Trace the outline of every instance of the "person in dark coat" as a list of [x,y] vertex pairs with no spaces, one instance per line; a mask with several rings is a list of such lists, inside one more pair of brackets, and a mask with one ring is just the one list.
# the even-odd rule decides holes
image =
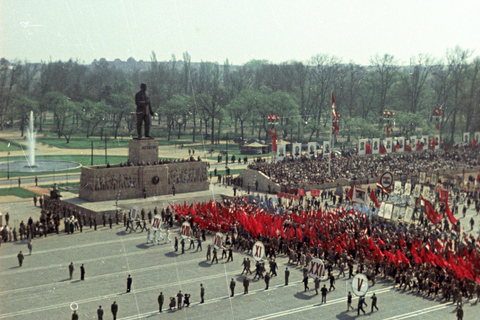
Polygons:
[[246,276],[243,281],[244,290],[244,294],[248,294],[249,280]]
[[185,293],[184,298],[184,306],[189,307],[190,303],[190,299],[189,301],[191,295],[187,293]]
[[118,304],[117,306],[116,302],[115,300],[111,306],[111,311],[113,316],[113,320],[116,320],[116,318],[118,310]]
[[161,314],[162,310],[162,309],[164,301],[164,297],[163,292],[160,292],[159,296],[158,297],[159,311]]
[[290,272],[288,269],[288,267],[286,267],[285,272],[285,286],[289,285],[288,284],[288,283]]
[[205,287],[204,289],[203,284],[200,284],[200,295],[201,299],[200,303],[204,303]]
[[269,287],[270,277],[269,273],[266,273],[264,279],[266,286],[265,290],[268,290]]
[[377,297],[374,292],[373,295],[371,298],[372,300],[371,311],[373,314],[373,310],[375,307],[378,312],[377,301]]
[[99,309],[97,309],[97,312],[98,320],[103,320],[103,316],[104,312],[101,306],[100,304]]
[[72,261],[71,264],[68,266],[70,279],[71,281],[73,274],[74,270],[74,266]]
[[77,311],[73,311],[72,318],[72,320],[79,320],[78,314],[75,312]]
[[127,291],[125,292],[129,293],[131,289],[132,281],[131,275],[129,273],[127,280]]
[[359,299],[358,304],[358,315],[360,315],[360,311],[363,311],[364,315],[365,313],[365,312],[363,308],[363,305],[368,306],[365,301],[364,295],[363,297],[362,295]]
[[23,263],[24,257],[23,253],[22,252],[21,250],[17,256],[19,264],[19,267],[21,267]]
[[236,283],[232,277],[230,284],[231,296],[232,297],[234,297],[234,291],[236,284]]
[[82,264],[80,268],[81,276],[81,280],[84,280],[85,276],[85,271],[84,264]]
[[328,290],[327,291],[326,285],[324,285],[321,290],[322,302],[322,303],[326,303],[326,298]]
[[304,291],[305,291],[309,290],[308,283],[308,276],[305,276],[303,280],[304,286]]
[[177,309],[181,309],[182,307],[183,299],[183,295],[181,291],[181,289],[177,295]]

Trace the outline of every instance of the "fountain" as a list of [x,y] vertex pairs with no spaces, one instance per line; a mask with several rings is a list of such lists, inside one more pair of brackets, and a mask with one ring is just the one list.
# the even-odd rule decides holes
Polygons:
[[0,172],[27,172],[32,173],[58,171],[67,170],[81,167],[80,163],[69,161],[59,161],[55,160],[49,161],[36,161],[35,157],[36,145],[36,133],[34,127],[34,115],[32,110],[30,114],[26,137],[27,139],[27,147],[28,155],[25,157],[27,161],[9,161],[0,164]]
[[31,168],[36,167],[35,160],[35,155],[36,137],[36,133],[34,130],[34,120],[33,111],[31,111],[30,114],[29,124],[27,130],[28,151],[28,162],[27,166]]

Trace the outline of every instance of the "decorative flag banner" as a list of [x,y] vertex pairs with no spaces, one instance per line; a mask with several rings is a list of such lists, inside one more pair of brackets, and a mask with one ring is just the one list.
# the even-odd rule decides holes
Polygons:
[[293,143],[293,155],[294,159],[299,159],[301,156],[301,152],[302,148],[301,143]]
[[329,157],[331,153],[330,142],[328,141],[324,141],[323,144],[323,156],[325,157]]
[[358,145],[358,155],[365,155],[366,153],[366,149],[367,139],[360,139]]
[[320,195],[320,190],[311,190],[311,196],[314,197],[319,197]]
[[379,154],[380,152],[380,140],[379,138],[375,138],[373,139],[372,140],[372,154]]
[[398,152],[403,153],[405,150],[405,138],[403,137],[399,137],[398,139],[397,137],[396,148],[396,152]]
[[463,144],[464,146],[468,146],[470,141],[470,133],[466,132],[464,132],[463,137]]
[[308,147],[307,158],[313,159],[313,157],[314,159],[317,151],[317,143],[315,142],[308,142]]
[[282,144],[283,145],[277,145],[277,160],[279,161],[283,161],[285,157],[286,151],[286,145]]
[[387,153],[392,153],[393,147],[393,139],[391,138],[386,138],[384,141],[385,148]]

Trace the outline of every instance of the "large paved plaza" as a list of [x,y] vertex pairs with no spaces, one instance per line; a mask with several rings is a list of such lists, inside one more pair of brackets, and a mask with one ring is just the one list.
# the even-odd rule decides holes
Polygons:
[[[114,300],[119,305],[118,319],[346,319],[357,318],[357,310],[346,312],[346,296],[351,284],[345,277],[336,281],[336,290],[329,293],[326,304],[322,304],[320,295],[316,296],[314,289],[304,293],[301,271],[297,266],[287,265],[287,258],[283,256],[278,257],[279,275],[271,280],[269,289],[265,290],[265,281],[251,281],[248,295],[243,294],[241,261],[248,255],[234,251],[234,261],[226,263],[224,259],[213,265],[205,261],[206,247],[213,240],[209,235],[201,251],[186,248],[185,254],[173,253],[173,243],[163,243],[157,246],[146,244],[146,232],[125,234],[123,224],[111,228],[99,226],[97,231],[86,227],[83,233],[53,235],[34,239],[32,256],[28,255],[27,242],[2,244],[0,251],[0,319],[71,319],[71,305],[77,304],[80,319],[97,319],[97,310],[100,304],[105,311],[104,319],[113,319],[110,308]],[[451,303],[446,303],[392,287],[391,281],[385,282],[378,276],[378,283],[369,289],[367,296],[367,315],[358,317],[373,319],[456,319],[456,307]],[[191,294],[191,306],[180,310],[168,311],[168,299],[180,291]],[[465,319],[478,319],[479,305],[475,304],[476,297],[471,301],[465,301]],[[371,295],[374,291],[377,295],[379,311],[370,314]],[[158,310],[157,298],[161,290],[165,296],[164,312],[160,314]],[[24,215],[36,210],[29,201],[15,204],[24,208]],[[284,272],[286,265],[291,269],[289,286],[284,286]],[[237,281],[235,296],[231,299],[229,285],[232,278]],[[126,280],[129,273],[133,279],[132,291],[126,294]],[[200,283],[206,287],[205,304],[200,304]],[[17,255],[21,249],[26,256],[22,267],[18,267]],[[84,281],[80,281],[80,266],[83,262],[87,275]],[[71,281],[69,277],[68,264],[74,262],[75,270]],[[176,227],[169,236],[173,239],[179,237],[179,231]],[[467,219],[475,213],[470,208]],[[356,308],[358,301],[355,297],[352,305]],[[311,281],[310,288],[315,287]]]

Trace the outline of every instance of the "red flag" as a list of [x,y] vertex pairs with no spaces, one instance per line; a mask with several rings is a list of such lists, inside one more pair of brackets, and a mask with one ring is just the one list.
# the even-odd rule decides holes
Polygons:
[[380,207],[380,204],[377,198],[376,198],[374,190],[371,190],[370,197],[371,200],[375,203],[375,207],[378,208]]
[[298,195],[301,196],[305,196],[305,190],[303,189],[298,189]]
[[423,145],[421,145],[420,140],[417,140],[417,150],[423,150]]
[[440,196],[440,202],[442,202],[447,203],[448,201],[449,196],[449,192],[447,190],[443,190],[442,188]]
[[296,235],[298,240],[299,239],[301,242],[303,239],[303,237],[302,232],[299,226],[296,230]]
[[428,219],[434,224],[437,224],[441,222],[441,215],[435,212],[434,208],[431,205],[427,200],[423,199],[425,203],[425,214],[426,214]]
[[385,154],[387,151],[384,145],[382,144],[384,143],[380,143],[380,151],[379,149],[380,154]]
[[311,190],[311,196],[314,197],[319,197],[320,195],[320,190]]
[[371,236],[368,240],[368,245],[369,245],[368,249],[370,250],[373,250],[375,247],[374,242],[372,237]]
[[369,142],[366,142],[366,154],[371,154],[372,152],[371,146],[370,146]]
[[388,190],[379,182],[377,181],[376,183],[377,187],[381,188],[386,194],[389,194]]
[[353,195],[353,191],[354,187],[352,186],[349,191],[348,190],[347,197],[349,197],[352,201]]
[[379,238],[377,238],[377,241],[379,245],[383,245],[384,246],[385,245],[384,241],[383,241]]
[[445,202],[446,206],[446,213],[448,218],[450,222],[450,223],[455,224],[457,223],[457,220],[453,215],[451,211],[449,206],[448,201]]
[[337,120],[340,115],[336,111],[335,100],[334,95],[332,90],[332,114],[334,118],[334,128],[332,128],[332,132],[335,133],[336,131],[337,135],[339,133],[339,129]]

